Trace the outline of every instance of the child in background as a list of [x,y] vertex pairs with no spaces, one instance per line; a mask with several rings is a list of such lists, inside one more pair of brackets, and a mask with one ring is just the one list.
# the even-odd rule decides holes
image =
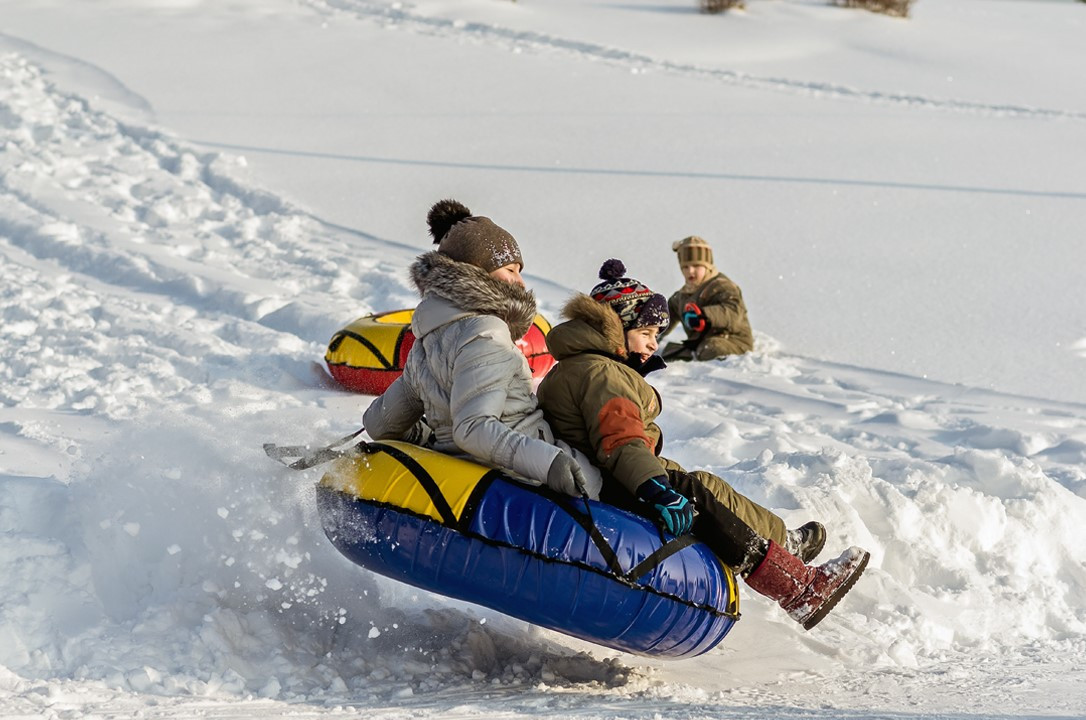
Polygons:
[[661,331],[661,338],[680,323],[688,335],[686,341],[667,343],[661,355],[667,360],[707,360],[752,351],[754,344],[753,335],[740,288],[714,266],[712,248],[699,236],[690,236],[673,244],[686,283],[668,299],[670,324]]
[[655,421],[662,409],[659,395],[643,376],[665,365],[656,352],[658,332],[669,324],[667,301],[636,280],[624,276],[625,266],[612,258],[601,267],[600,282],[589,295],[576,294],[562,310],[567,321],[553,327],[547,338],[548,348],[558,362],[538,387],[539,404],[555,435],[592,459],[604,475],[601,500],[647,514],[675,536],[691,532],[758,592],[777,601],[790,616],[808,629],[818,623],[858,579],[869,559],[869,553],[853,546],[839,557],[815,568],[805,565],[820,553],[827,537],[821,524],[813,521],[794,531],[787,530],[781,518],[737,492],[722,479],[705,471],[687,472],[676,463],[660,456],[663,436]]

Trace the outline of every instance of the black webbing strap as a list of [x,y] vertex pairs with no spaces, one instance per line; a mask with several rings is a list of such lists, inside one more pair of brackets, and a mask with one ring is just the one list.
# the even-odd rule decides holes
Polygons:
[[368,453],[375,452],[384,452],[402,464],[416,479],[427,493],[442,519],[442,523],[451,528],[458,528],[458,523],[455,514],[430,473],[408,454],[394,447],[378,443],[367,443],[363,451]]
[[[664,543],[627,572],[623,572],[617,554],[595,524],[591,514],[589,502],[584,498],[587,513],[583,513],[563,502],[556,503],[572,517],[586,532],[603,557],[610,572],[620,579],[632,584],[652,570],[669,557],[699,541],[691,534],[675,537]],[[563,495],[563,500],[570,500]]]
[[[603,557],[609,571],[619,578],[625,577],[618,557],[613,548],[597,527],[590,513],[582,513],[573,506],[572,499],[568,496],[563,496],[561,502],[555,501],[557,505],[573,518],[586,532]],[[585,498],[586,509],[589,503]]]
[[675,538],[667,542],[657,549],[625,574],[624,578],[631,582],[635,582],[669,557],[694,544],[697,540],[691,533]]
[[469,495],[461,512],[461,516],[455,529],[462,533],[469,534],[471,522],[476,514],[484,496],[496,479],[502,476],[502,471],[492,468],[477,482],[475,487]]
[[[370,340],[359,334],[349,331],[344,330],[339,332],[329,345],[329,352],[335,352],[345,338],[350,338],[365,346],[380,362],[386,370],[393,368],[393,362],[386,358]],[[399,340],[396,349],[399,350]]]
[[[362,441],[346,449],[335,449],[364,432],[365,428],[359,430],[327,446],[314,451],[308,446],[280,446],[270,443],[264,444],[263,449],[268,456],[295,470],[304,470],[340,457],[379,452],[384,452],[404,466],[415,478],[426,492],[445,526],[463,531],[450,505],[430,473],[410,455],[394,447],[380,443]],[[609,572],[619,579],[633,583],[668,558],[697,541],[689,534],[667,541],[628,572],[623,571],[618,555],[594,522],[588,497],[582,498],[586,511],[582,512],[576,507],[574,498],[547,492],[555,499],[555,504],[568,514],[587,534],[602,556]],[[495,471],[491,471],[483,480],[493,479]],[[289,463],[288,458],[299,458]]]
[[[302,470],[307,469],[339,457],[343,457],[356,454],[358,450],[365,452],[365,441],[345,450],[335,449],[364,432],[365,428],[361,428],[355,432],[327,446],[313,450],[309,445],[295,446],[279,446],[272,443],[265,443],[262,447],[268,456],[294,470]],[[299,458],[289,463],[288,458]]]

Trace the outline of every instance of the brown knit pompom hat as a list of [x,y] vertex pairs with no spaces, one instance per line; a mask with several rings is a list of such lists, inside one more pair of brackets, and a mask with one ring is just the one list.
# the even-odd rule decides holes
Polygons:
[[435,203],[428,212],[427,220],[430,231],[439,252],[457,261],[467,263],[481,268],[488,273],[510,264],[518,264],[523,270],[523,260],[518,244],[511,234],[485,216],[474,216],[468,208],[457,201],[447,199]]
[[712,249],[704,239],[698,236],[690,236],[672,244],[672,249],[677,253],[680,267],[692,265],[700,265],[711,268],[714,266]]

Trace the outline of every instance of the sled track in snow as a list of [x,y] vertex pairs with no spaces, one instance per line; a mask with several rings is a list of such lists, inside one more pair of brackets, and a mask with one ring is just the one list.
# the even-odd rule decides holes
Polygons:
[[[4,118],[12,131],[7,151],[13,170],[0,175],[0,253],[7,246],[108,287],[143,293],[241,321],[253,321],[294,299],[305,288],[326,294],[344,286],[344,276],[365,274],[371,282],[382,283],[387,273],[353,261],[360,243],[381,241],[362,232],[332,226],[270,193],[246,185],[234,158],[203,152],[156,130],[127,124],[52,85],[38,66],[16,55],[0,56],[0,103],[7,103]],[[337,261],[333,263],[314,261],[307,250],[319,246]],[[281,291],[288,277],[292,291]],[[258,288],[273,300],[259,298]]]
[[16,54],[0,55],[0,125],[7,131],[0,185],[0,308],[4,321],[0,337],[15,349],[0,362],[0,406],[26,403],[55,410],[95,412],[121,418],[157,396],[183,394],[214,379],[236,379],[252,372],[253,361],[237,362],[258,345],[270,351],[254,361],[270,372],[293,372],[307,381],[313,347],[321,347],[336,326],[326,318],[330,304],[358,306],[357,298],[373,287],[394,298],[401,292],[397,264],[358,249],[381,240],[360,232],[336,228],[271,194],[248,185],[236,158],[199,151],[159,131],[129,125],[52,85],[41,68]]
[[590,60],[607,62],[638,71],[669,73],[710,80],[735,86],[823,98],[944,111],[1000,118],[1086,121],[1086,113],[1005,103],[998,104],[858,88],[832,83],[757,76],[732,70],[708,68],[688,63],[677,63],[626,50],[529,31],[521,31],[483,23],[430,17],[413,12],[408,5],[398,3],[394,6],[371,0],[306,0],[309,5],[319,10],[337,10],[375,21],[386,27],[401,27],[413,32],[442,37],[458,36],[505,47],[511,50],[556,51]]

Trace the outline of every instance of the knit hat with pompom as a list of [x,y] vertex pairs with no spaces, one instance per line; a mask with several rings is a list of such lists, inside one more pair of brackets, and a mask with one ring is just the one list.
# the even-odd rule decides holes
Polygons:
[[458,201],[446,199],[435,203],[428,213],[427,220],[430,231],[439,252],[457,261],[477,266],[489,273],[510,264],[518,264],[523,270],[523,260],[518,244],[511,234],[486,217],[473,215],[469,209]]
[[626,267],[619,259],[609,259],[602,266],[599,273],[602,282],[594,287],[590,293],[593,299],[600,303],[609,305],[620,318],[624,331],[645,327],[658,326],[662,329],[669,325],[669,315],[667,301],[663,295],[656,293],[635,279],[625,277]]

